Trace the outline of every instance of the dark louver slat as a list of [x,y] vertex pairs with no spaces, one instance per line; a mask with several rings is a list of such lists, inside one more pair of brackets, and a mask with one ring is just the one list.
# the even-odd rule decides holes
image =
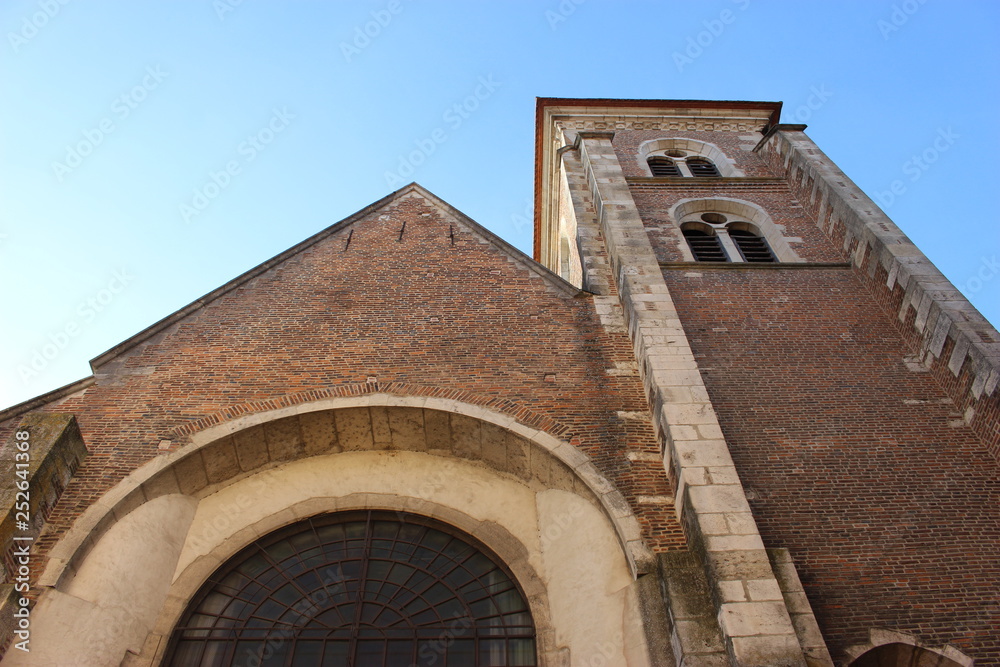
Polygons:
[[696,261],[703,262],[727,262],[728,258],[723,249],[719,238],[697,230],[684,230],[684,235],[694,256]]
[[749,232],[741,230],[730,230],[729,232],[741,254],[746,262],[753,262],[772,263],[777,261],[764,238],[756,236]]
[[651,172],[654,177],[669,176],[682,176],[679,168],[673,160],[665,157],[652,157],[647,160]]
[[720,173],[714,164],[709,160],[702,158],[689,158],[686,163],[693,176],[698,177],[719,177]]

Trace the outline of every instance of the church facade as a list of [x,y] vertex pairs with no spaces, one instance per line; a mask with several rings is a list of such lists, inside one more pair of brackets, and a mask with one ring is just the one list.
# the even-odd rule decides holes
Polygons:
[[228,283],[94,359],[91,377],[0,412],[4,483],[2,631],[7,665],[319,665],[758,666],[1000,665],[1000,335],[798,126],[780,123],[781,103],[542,98],[537,103],[534,258],[527,256],[417,184],[406,186]]

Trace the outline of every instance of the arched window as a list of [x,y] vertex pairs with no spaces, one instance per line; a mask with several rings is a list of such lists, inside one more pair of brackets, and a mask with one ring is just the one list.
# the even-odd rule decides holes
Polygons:
[[725,262],[729,261],[718,236],[696,228],[689,227],[682,230],[683,234],[692,252],[696,261],[703,262]]
[[[750,201],[715,196],[683,199],[678,202],[668,212],[680,227],[675,233],[691,228],[717,237],[728,260],[734,263],[780,263],[802,261],[794,250],[789,246],[790,242],[800,242],[800,239],[784,237],[784,230],[775,224],[764,209]],[[697,259],[685,249],[682,243],[681,250],[687,261]]]
[[714,163],[707,159],[702,157],[691,157],[686,160],[686,164],[694,177],[719,177],[720,174]]
[[895,667],[902,665],[917,667],[962,667],[961,663],[954,661],[935,651],[900,643],[892,643],[877,647],[865,653],[850,663],[850,667]]
[[662,137],[641,142],[635,153],[636,162],[641,172],[648,169],[650,174],[655,177],[661,175],[653,171],[652,158],[666,158],[672,160],[679,173],[663,174],[673,176],[688,177],[693,176],[736,177],[745,176],[744,172],[736,167],[736,162],[716,145],[703,141],[686,137]]
[[173,633],[165,664],[203,667],[251,664],[293,666],[409,667],[413,665],[536,666],[535,630],[526,600],[512,576],[484,546],[444,525],[416,515],[370,511],[316,516],[265,536],[240,552],[214,573],[193,599]]
[[749,230],[729,228],[727,231],[734,242],[745,262],[776,262],[776,258],[764,238],[756,235]]
[[648,159],[647,163],[650,169],[651,174],[655,177],[668,176],[682,176],[681,172],[674,160],[664,156],[653,156]]

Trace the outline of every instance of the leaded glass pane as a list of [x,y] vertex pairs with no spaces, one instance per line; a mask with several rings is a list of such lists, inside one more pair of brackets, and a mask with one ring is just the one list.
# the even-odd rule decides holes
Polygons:
[[431,520],[400,513],[357,512],[315,517],[273,533],[244,549],[213,575],[194,598],[174,632],[165,664],[213,667],[236,664],[345,666],[476,665],[480,666],[536,665],[534,629],[525,599],[508,571],[469,538]]

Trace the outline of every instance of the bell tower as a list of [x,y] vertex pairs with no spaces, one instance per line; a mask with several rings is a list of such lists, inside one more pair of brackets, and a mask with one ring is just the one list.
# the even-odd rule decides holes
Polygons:
[[[542,98],[537,103],[535,257],[562,277],[591,293],[606,328],[628,332],[690,552],[704,576],[721,643],[733,664],[830,664],[861,656],[887,644],[880,627],[912,639],[897,646],[948,655],[948,647],[997,647],[982,610],[954,611],[948,596],[967,598],[970,586],[986,594],[1000,583],[983,559],[1000,535],[971,531],[952,536],[932,528],[955,520],[946,503],[957,494],[969,499],[962,522],[988,522],[997,510],[982,499],[997,490],[999,334],[862,191],[827,158],[798,125],[780,124],[781,103]],[[686,625],[684,606],[670,596],[671,569],[664,558],[669,611],[675,632]],[[681,659],[696,658],[681,640]],[[953,565],[969,577],[951,575]]]

